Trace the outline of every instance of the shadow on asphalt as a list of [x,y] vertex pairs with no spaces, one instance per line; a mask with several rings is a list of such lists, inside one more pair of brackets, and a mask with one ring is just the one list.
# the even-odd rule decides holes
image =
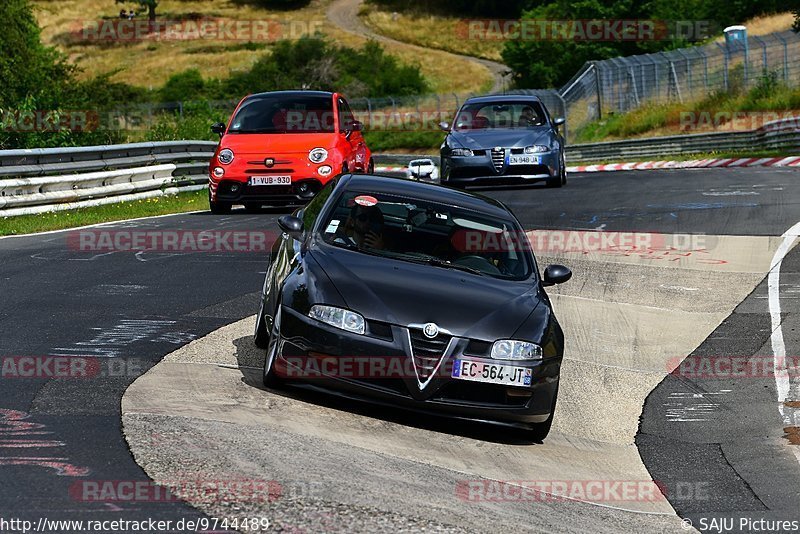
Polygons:
[[[247,215],[270,214],[276,215],[279,214],[289,214],[293,212],[301,206],[264,206],[255,210],[248,210],[241,206],[239,207],[234,207],[228,215]],[[201,212],[192,214],[190,215],[205,216],[209,216],[213,215],[210,211],[206,210]]]
[[394,407],[390,405],[352,399],[340,396],[334,392],[328,393],[303,389],[301,385],[296,386],[288,385],[278,390],[265,388],[262,384],[262,371],[264,363],[265,351],[255,347],[252,338],[248,336],[234,340],[237,361],[242,377],[242,382],[252,387],[263,391],[264,395],[277,395],[305,403],[406,426],[439,433],[459,436],[482,441],[508,445],[536,445],[526,435],[525,430],[499,424],[485,423],[445,417]]

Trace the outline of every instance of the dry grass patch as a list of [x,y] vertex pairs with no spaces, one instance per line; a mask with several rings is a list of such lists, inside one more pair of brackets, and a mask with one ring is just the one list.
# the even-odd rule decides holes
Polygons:
[[[243,50],[236,47],[241,41],[198,40],[176,41],[169,40],[121,43],[77,43],[70,36],[85,20],[116,19],[121,8],[130,9],[134,4],[117,4],[112,0],[32,0],[36,15],[43,32],[43,39],[46,44],[56,46],[83,70],[82,77],[87,78],[113,72],[112,80],[148,88],[160,87],[171,75],[196,67],[208,77],[225,78],[235,71],[248,69],[262,54],[269,52],[269,45],[263,50]],[[300,38],[305,30],[322,32],[335,42],[359,48],[366,40],[341,31],[326,20],[326,11],[332,0],[314,0],[306,7],[288,11],[268,10],[232,0],[161,0],[157,11],[159,20],[178,20],[193,16],[214,17],[231,20],[269,20],[279,22],[284,37]],[[434,92],[479,92],[491,85],[491,74],[483,67],[464,61],[456,64],[444,54],[434,51],[424,54],[400,45],[384,44],[387,52],[395,54],[404,62],[419,65]],[[206,48],[209,52],[193,53],[197,48]],[[147,14],[141,13],[137,17],[144,18]]]
[[502,61],[501,54],[504,42],[497,40],[469,39],[464,37],[465,25],[464,19],[453,17],[446,17],[427,14],[397,13],[381,10],[375,6],[368,5],[362,8],[361,17],[365,24],[375,32],[400,41],[445,51],[497,61]]

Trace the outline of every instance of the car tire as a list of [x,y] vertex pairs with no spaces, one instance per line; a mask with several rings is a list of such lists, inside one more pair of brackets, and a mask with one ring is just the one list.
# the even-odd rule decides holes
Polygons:
[[233,203],[217,201],[212,201],[210,191],[209,192],[209,202],[210,212],[215,215],[228,214],[231,212],[232,204]]
[[276,374],[275,363],[280,342],[281,304],[279,303],[276,310],[266,350],[263,377],[263,385],[268,388],[273,389],[279,388],[284,384],[284,380]]
[[264,306],[263,295],[262,297],[262,301],[256,322],[254,334],[254,344],[259,348],[264,349],[268,348],[270,334],[264,317]]
[[562,154],[561,161],[561,181],[562,185],[566,185],[567,183],[567,173],[565,160],[563,155]]
[[558,394],[558,390],[556,390],[552,405],[550,414],[547,420],[541,423],[533,423],[527,435],[530,440],[537,443],[542,443],[549,433],[550,432],[555,412]]
[[557,188],[562,187],[563,183],[562,182],[562,177],[560,171],[557,176],[549,178],[546,181],[546,186],[549,188]]
[[373,159],[370,159],[368,165],[366,173],[371,175],[374,174],[375,170],[375,167]]

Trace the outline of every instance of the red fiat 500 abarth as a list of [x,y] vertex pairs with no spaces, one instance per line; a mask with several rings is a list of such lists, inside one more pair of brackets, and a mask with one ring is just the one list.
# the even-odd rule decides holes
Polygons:
[[256,210],[263,204],[281,205],[306,203],[333,177],[346,172],[373,172],[371,154],[362,135],[362,125],[355,117],[345,99],[337,93],[314,91],[280,91],[249,95],[238,104],[228,125],[217,123],[211,129],[221,135],[220,143],[210,163],[209,202],[212,213],[228,213],[233,204],[243,204],[247,209]]

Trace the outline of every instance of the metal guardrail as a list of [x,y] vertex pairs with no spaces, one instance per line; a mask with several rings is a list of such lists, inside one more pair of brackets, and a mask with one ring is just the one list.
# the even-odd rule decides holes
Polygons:
[[[216,146],[212,141],[172,141],[86,147],[0,151],[0,217],[56,211],[160,196],[185,191],[200,190],[207,186],[207,168]],[[635,161],[644,158],[725,151],[770,150],[800,150],[800,117],[769,122],[757,130],[723,133],[692,134],[575,145],[568,146],[566,155],[569,162],[602,161]],[[403,165],[421,155],[379,154],[374,157],[377,164],[395,163]],[[431,156],[437,162],[438,156]]]
[[[787,151],[800,151],[800,117],[766,122],[761,128],[750,131],[721,132],[697,134],[687,134],[585,144],[568,145],[566,149],[566,158],[569,163],[607,161],[641,161],[641,158],[656,158],[680,155],[721,152],[737,152],[766,150]],[[436,164],[440,164],[438,155],[379,154],[373,157],[377,165],[406,165],[410,160],[423,157],[432,158]]]
[[179,192],[206,188],[208,163],[217,143],[204,141],[172,141],[100,146],[0,151],[0,217],[40,213],[156,197]]
[[685,154],[693,154],[717,152],[732,152],[786,150],[800,150],[800,117],[792,119],[784,119],[767,123],[759,129],[748,131],[722,132],[655,137],[637,139],[573,145],[567,147],[566,156],[569,162],[603,161],[615,160],[622,161],[639,161],[643,158],[661,157]]

